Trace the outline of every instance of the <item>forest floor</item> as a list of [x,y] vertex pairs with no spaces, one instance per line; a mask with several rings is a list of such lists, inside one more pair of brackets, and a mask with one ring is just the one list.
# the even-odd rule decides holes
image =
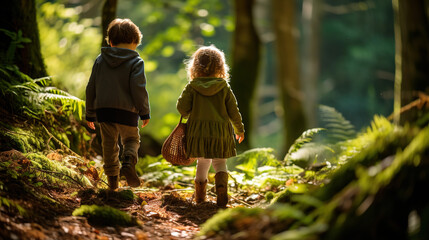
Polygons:
[[[37,184],[24,174],[18,174],[11,178],[9,170],[0,172],[0,239],[137,239],[192,239],[196,237],[202,224],[222,209],[217,207],[215,195],[209,185],[208,190],[207,202],[196,205],[192,198],[193,188],[176,189],[172,186],[164,186],[157,188],[138,188],[120,187],[116,192],[111,192],[104,189],[84,188],[77,184],[66,187],[53,183],[42,181],[43,185]],[[99,226],[89,223],[87,218],[72,215],[73,211],[81,205],[108,205],[126,212],[137,219],[137,225],[132,227],[125,227]],[[234,193],[227,207],[231,208],[239,206],[251,207],[260,203],[264,200],[263,195],[254,194],[248,197],[246,193]],[[20,171],[24,173],[29,161],[18,151],[12,150],[0,153],[0,163],[8,161],[11,165],[19,166]],[[126,191],[131,189],[136,196],[133,200],[122,200],[118,197],[122,191]],[[120,186],[125,185],[125,181],[121,180]]]

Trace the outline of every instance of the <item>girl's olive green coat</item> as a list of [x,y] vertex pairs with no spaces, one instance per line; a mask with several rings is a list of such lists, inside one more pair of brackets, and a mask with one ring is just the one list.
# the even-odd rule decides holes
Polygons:
[[177,102],[177,109],[184,118],[188,118],[186,138],[187,144],[187,154],[192,158],[204,157],[205,158],[228,158],[236,155],[234,136],[234,131],[237,133],[244,133],[244,128],[236,99],[229,85],[224,79],[218,78],[209,78],[198,78],[194,79],[187,84]]

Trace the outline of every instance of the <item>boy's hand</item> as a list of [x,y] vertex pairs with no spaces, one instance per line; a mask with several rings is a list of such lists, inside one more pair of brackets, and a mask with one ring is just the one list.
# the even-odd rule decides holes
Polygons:
[[95,130],[95,127],[94,122],[87,122],[88,127],[91,129]]
[[150,119],[144,119],[146,120],[142,120],[142,128],[143,128],[149,123]]
[[240,144],[244,139],[244,133],[238,133],[237,135],[236,133],[236,138]]

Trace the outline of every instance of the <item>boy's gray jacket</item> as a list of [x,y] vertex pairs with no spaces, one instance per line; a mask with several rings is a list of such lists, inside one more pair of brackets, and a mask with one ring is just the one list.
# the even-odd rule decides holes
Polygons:
[[146,79],[144,69],[144,62],[136,51],[128,49],[112,47],[103,47],[100,54],[95,61],[89,81],[86,90],[86,117],[87,121],[110,122],[123,124],[137,127],[139,115],[142,120],[150,118],[150,109],[147,90],[146,89]]

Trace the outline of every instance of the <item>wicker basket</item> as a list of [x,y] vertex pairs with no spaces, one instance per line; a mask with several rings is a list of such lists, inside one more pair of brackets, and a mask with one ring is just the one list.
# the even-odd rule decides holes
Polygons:
[[173,165],[189,165],[193,163],[194,159],[189,158],[186,153],[186,136],[185,138],[186,130],[186,123],[182,123],[182,116],[179,123],[172,132],[167,138],[164,142],[162,148],[162,154],[165,159]]

